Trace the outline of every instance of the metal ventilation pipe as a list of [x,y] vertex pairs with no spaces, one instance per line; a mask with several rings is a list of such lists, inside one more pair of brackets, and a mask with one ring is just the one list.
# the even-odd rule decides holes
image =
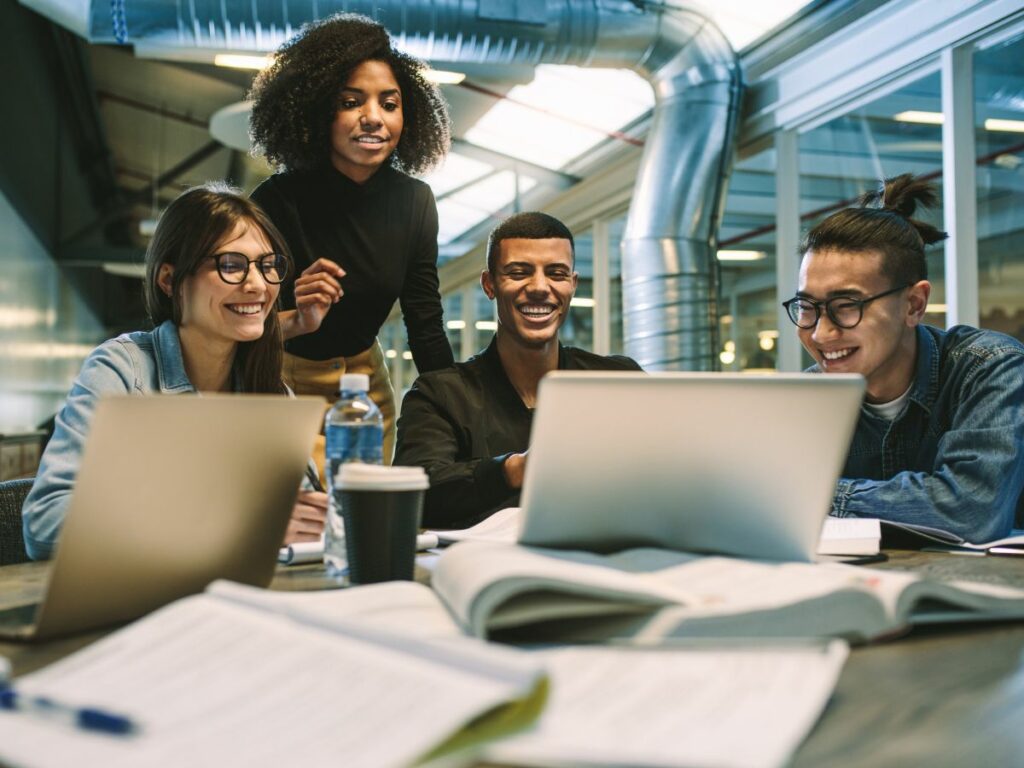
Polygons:
[[626,352],[649,370],[681,369],[710,370],[716,368],[718,272],[714,246],[731,164],[742,81],[738,59],[718,29],[695,11],[616,0],[464,0],[458,3],[431,0],[283,0],[272,3],[247,0],[193,0],[187,4],[153,0],[91,0],[83,12],[80,0],[21,0],[25,4],[97,42],[131,43],[145,49],[273,50],[307,22],[341,11],[360,13],[378,20],[391,31],[399,46],[416,56],[437,61],[533,64],[546,63],[633,69],[648,78],[656,94],[653,122],[642,157],[623,243],[623,292]]

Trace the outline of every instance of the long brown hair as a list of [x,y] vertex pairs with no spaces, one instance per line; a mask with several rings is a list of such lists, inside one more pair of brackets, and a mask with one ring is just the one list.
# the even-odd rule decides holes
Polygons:
[[800,246],[800,252],[833,250],[860,253],[880,252],[883,257],[883,272],[892,279],[894,285],[910,285],[927,278],[925,247],[946,238],[947,234],[928,223],[912,217],[918,207],[929,208],[937,203],[937,189],[934,184],[907,173],[884,181],[882,188],[862,195],[856,208],[846,208],[826,218],[807,233]]
[[[162,214],[146,254],[145,304],[151,320],[155,326],[169,319],[177,326],[181,323],[182,289],[187,277],[194,274],[203,261],[213,255],[218,244],[233,232],[240,222],[246,222],[261,230],[274,252],[285,256],[291,270],[292,260],[283,237],[258,205],[227,184],[211,183],[187,190],[174,200]],[[283,393],[287,391],[282,381],[283,340],[276,301],[266,320],[262,336],[253,342],[239,342],[232,369],[240,381],[243,391],[257,393]],[[162,264],[173,265],[172,292],[167,296],[158,284],[157,279]]]

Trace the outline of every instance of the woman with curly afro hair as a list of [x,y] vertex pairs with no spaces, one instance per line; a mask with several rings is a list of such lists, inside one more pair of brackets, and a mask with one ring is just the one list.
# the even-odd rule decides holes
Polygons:
[[[450,147],[450,126],[446,107],[436,87],[422,77],[422,63],[395,50],[384,27],[359,15],[341,14],[307,26],[277,52],[274,63],[256,79],[252,91],[251,134],[258,151],[280,170],[251,193],[286,238],[302,276],[281,293],[287,311],[280,316],[286,341],[285,378],[297,393],[321,394],[329,403],[336,399],[342,372],[369,373],[371,395],[385,417],[384,457],[389,464],[394,442],[394,395],[377,335],[397,299],[400,303],[413,358],[420,373],[450,366],[454,358],[443,327],[437,270],[437,209],[430,187],[406,174],[422,173],[441,161]],[[316,331],[323,305],[324,296],[334,302]]]

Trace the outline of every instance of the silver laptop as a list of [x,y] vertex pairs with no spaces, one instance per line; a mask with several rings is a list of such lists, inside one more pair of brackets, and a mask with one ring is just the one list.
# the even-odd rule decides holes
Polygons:
[[204,589],[209,582],[220,577],[265,587],[273,576],[277,555],[323,413],[324,402],[320,398],[252,395],[176,396],[118,397],[101,400],[96,408],[42,603],[0,613],[0,637],[42,638],[125,622],[178,598]]
[[640,545],[777,560],[812,561],[858,415],[865,385],[861,376],[795,374],[773,375],[556,372],[541,381],[521,502],[524,515],[521,544],[612,551]]

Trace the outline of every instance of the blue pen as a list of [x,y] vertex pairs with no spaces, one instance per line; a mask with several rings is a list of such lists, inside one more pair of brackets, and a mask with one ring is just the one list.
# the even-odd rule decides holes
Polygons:
[[79,728],[115,735],[127,735],[136,732],[136,725],[127,717],[93,708],[68,706],[47,697],[22,694],[12,688],[8,683],[0,682],[0,709],[34,714],[49,719],[60,721]]

